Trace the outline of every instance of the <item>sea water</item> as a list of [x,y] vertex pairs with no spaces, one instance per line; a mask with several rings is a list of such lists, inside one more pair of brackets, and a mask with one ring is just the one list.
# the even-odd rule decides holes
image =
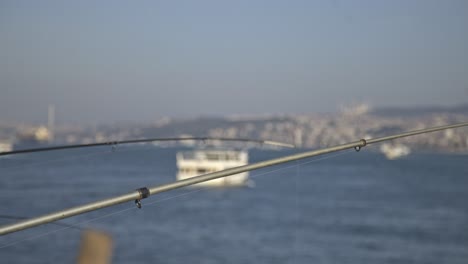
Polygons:
[[[181,189],[143,199],[141,210],[131,202],[59,221],[79,227],[73,228],[50,224],[0,237],[0,263],[76,263],[82,231],[87,228],[103,231],[111,235],[114,243],[112,263],[368,263],[468,263],[468,155],[416,153],[400,159],[390,161],[370,147],[359,152],[348,151],[336,156],[328,156],[304,160],[250,172],[255,188]],[[0,224],[14,223],[11,218],[36,216],[129,192],[144,186],[153,186],[175,181],[177,148],[158,148],[151,146],[133,146],[114,149],[109,147],[16,155],[0,160]],[[301,150],[249,150],[250,163],[294,153]]]

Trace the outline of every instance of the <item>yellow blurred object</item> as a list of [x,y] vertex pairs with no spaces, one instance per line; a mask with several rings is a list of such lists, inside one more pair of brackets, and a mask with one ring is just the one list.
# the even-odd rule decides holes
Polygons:
[[79,253],[77,261],[78,264],[106,264],[111,263],[112,251],[113,244],[111,236],[105,232],[93,230],[85,230],[82,234],[81,244]]

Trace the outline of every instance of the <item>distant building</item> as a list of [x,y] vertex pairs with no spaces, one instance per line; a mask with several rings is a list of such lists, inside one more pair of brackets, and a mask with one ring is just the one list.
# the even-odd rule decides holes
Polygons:
[[350,106],[345,106],[341,107],[341,111],[342,115],[349,117],[353,117],[367,114],[370,110],[370,106],[368,104],[362,103],[360,104],[358,104]]
[[14,145],[14,149],[20,149],[36,147],[43,145],[48,143],[50,139],[50,133],[48,128],[44,126],[39,126],[39,127],[27,129],[19,132],[16,136],[16,141]]
[[13,148],[13,144],[12,146],[11,142],[4,140],[0,140],[0,152],[7,152],[12,150]]

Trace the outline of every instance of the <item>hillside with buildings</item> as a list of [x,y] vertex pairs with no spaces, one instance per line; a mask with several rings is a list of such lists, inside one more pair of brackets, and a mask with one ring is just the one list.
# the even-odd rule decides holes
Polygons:
[[[50,131],[46,126],[41,126],[6,124],[0,124],[0,142],[8,142],[15,144],[25,140],[34,140],[39,143],[72,144],[109,141],[138,138],[159,137],[194,136],[231,137],[274,140],[293,144],[302,148],[316,148],[337,145],[357,140],[361,138],[373,138],[401,132],[454,123],[468,121],[468,106],[462,106],[451,108],[397,109],[378,109],[374,111],[365,105],[358,105],[353,107],[343,108],[338,113],[289,115],[211,117],[204,117],[193,119],[176,119],[164,118],[152,123],[142,124],[124,124],[85,126],[60,124],[55,126],[54,131]],[[407,138],[398,141],[409,146],[413,150],[418,150],[444,152],[468,152],[468,129],[461,128]]]

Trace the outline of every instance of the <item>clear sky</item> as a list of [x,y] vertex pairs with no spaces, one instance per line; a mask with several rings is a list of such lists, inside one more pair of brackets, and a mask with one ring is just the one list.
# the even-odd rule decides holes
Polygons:
[[163,116],[182,117],[204,115],[326,112],[337,110],[339,105],[366,102],[376,107],[385,106],[453,105],[468,102],[468,1],[407,1],[337,1],[253,1],[34,1],[2,0],[0,6],[0,120],[46,121],[48,103],[56,104],[58,122],[80,122],[151,121]]

